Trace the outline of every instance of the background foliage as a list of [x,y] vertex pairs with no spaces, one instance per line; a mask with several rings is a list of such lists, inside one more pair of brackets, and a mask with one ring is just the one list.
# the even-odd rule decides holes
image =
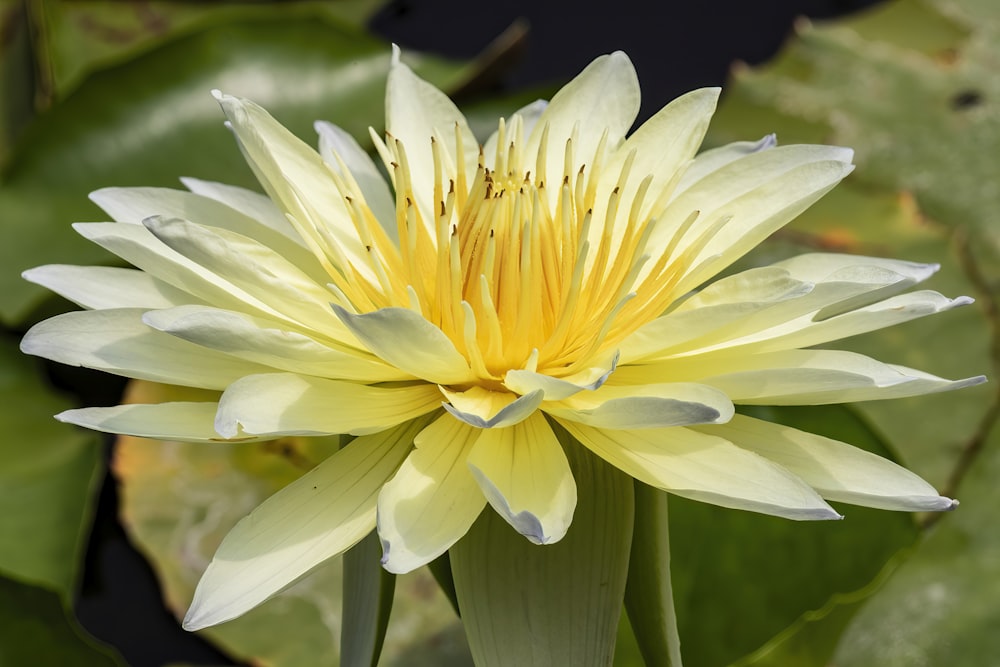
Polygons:
[[[368,125],[380,128],[388,46],[364,27],[379,3],[365,0],[239,4],[42,0],[0,1],[0,318],[5,330],[0,350],[0,552],[0,664],[124,665],[123,656],[91,639],[75,620],[74,607],[84,578],[93,583],[94,560],[84,557],[106,467],[100,437],[52,421],[50,415],[74,404],[114,404],[123,385],[99,375],[46,367],[17,353],[16,336],[42,317],[71,308],[18,278],[22,269],[45,263],[102,263],[111,259],[73,234],[67,223],[102,216],[85,195],[108,184],[176,186],[181,174],[251,186],[253,182],[207,91],[216,87],[254,98],[298,134],[309,139],[314,118],[330,119],[363,138]],[[745,261],[748,266],[816,248],[941,263],[929,287],[950,295],[971,294],[977,305],[851,341],[851,349],[948,377],[997,373],[997,285],[1000,277],[1000,79],[1000,7],[989,0],[897,0],[842,20],[812,25],[804,21],[779,56],[760,68],[736,67],[708,140],[713,144],[778,132],[780,141],[838,143],[856,148],[859,168],[849,180]],[[963,503],[949,516],[914,516],[846,507],[847,521],[806,525],[682,501],[671,502],[674,585],[682,644],[687,665],[977,665],[1000,653],[1000,540],[990,521],[1000,495],[994,480],[1000,472],[996,381],[961,393],[843,407],[762,410],[765,417],[854,443],[899,460]],[[120,485],[122,525],[157,573],[167,609],[181,615],[201,570],[227,528],[269,493],[317,462],[337,444],[295,439],[219,449],[124,439],[116,445],[111,469]],[[330,564],[246,617],[202,633],[223,655],[263,665],[333,664],[341,636],[341,563]],[[399,578],[381,665],[470,664],[457,617],[428,572]],[[478,126],[552,90],[498,91],[494,84],[523,43],[523,27],[512,28],[474,61],[459,62],[408,50],[407,57],[423,76],[456,95]],[[641,665],[629,627],[622,625],[616,665]],[[177,389],[134,383],[127,398],[171,393]],[[123,642],[119,647],[133,663],[141,653]]]

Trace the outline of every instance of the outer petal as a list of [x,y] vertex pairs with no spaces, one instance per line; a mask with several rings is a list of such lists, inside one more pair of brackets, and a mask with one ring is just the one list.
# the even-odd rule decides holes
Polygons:
[[365,434],[380,431],[440,408],[440,394],[435,386],[423,384],[404,387],[375,387],[286,373],[268,373],[244,377],[228,387],[221,397],[215,424],[216,430],[225,437],[231,438],[243,433],[274,436],[291,435]]
[[46,265],[27,270],[21,276],[31,282],[42,286],[85,308],[92,309],[133,308],[165,308],[200,301],[195,297],[173,287],[141,271],[115,267],[58,265]]
[[468,424],[480,428],[503,428],[511,426],[529,417],[539,406],[543,399],[543,392],[540,390],[521,396],[505,392],[491,391],[478,386],[474,386],[465,391],[459,392],[449,390],[444,387],[439,387],[449,401],[444,406],[449,413]]
[[343,346],[332,347],[300,333],[287,330],[278,322],[232,311],[203,306],[189,305],[149,312],[143,316],[143,321],[153,328],[204,347],[221,351],[233,356],[277,369],[303,374],[369,383],[415,379],[411,376],[364,352]]
[[448,415],[443,415],[419,434],[415,441],[417,447],[403,463],[394,477],[383,488],[379,496],[377,525],[383,548],[383,565],[389,572],[406,573],[429,562],[442,554],[465,534],[479,515],[486,502],[473,476],[465,464],[468,454],[481,431],[465,424]]
[[474,379],[467,360],[460,354],[451,341],[442,331],[420,315],[409,309],[395,307],[382,309],[361,315],[355,315],[338,306],[334,306],[335,313],[357,338],[374,354],[388,363],[413,375],[438,384],[459,384]]
[[115,309],[109,310],[69,312],[41,322],[30,329],[21,341],[21,351],[65,364],[96,369],[119,375],[169,384],[220,390],[244,375],[268,371],[266,367],[192,344],[146,326],[141,319],[145,311],[141,309]]
[[558,440],[543,416],[536,412],[530,417],[509,428],[482,430],[469,455],[467,463],[490,504],[513,528],[534,544],[551,544],[563,538],[571,523],[577,500],[577,489],[565,454]]
[[938,511],[953,509],[958,502],[940,496],[929,484],[910,471],[876,455],[841,442],[781,425],[738,415],[727,424],[695,427],[699,431],[724,438],[743,448],[766,457],[800,477],[827,499],[883,509],[906,511]]
[[[519,109],[512,115],[506,124],[508,128],[512,126],[515,117],[521,118],[523,138],[527,139],[532,133],[540,117],[548,105],[548,101],[539,99]],[[483,145],[483,153],[487,167],[494,168],[499,134],[495,129]],[[514,137],[515,142],[518,137]]]
[[561,424],[577,439],[601,457],[633,477],[652,486],[696,500],[736,509],[744,509],[797,520],[835,519],[842,518],[820,498],[807,484],[784,469],[753,453],[740,449],[724,439],[703,434],[682,427],[628,431],[603,430],[560,419]]
[[985,376],[980,376],[952,381],[901,366],[886,364],[856,353],[828,350],[789,350],[755,355],[724,357],[714,362],[714,366],[720,370],[728,365],[728,371],[702,379],[705,383],[716,387],[727,393],[735,403],[777,405],[809,405],[898,398],[952,390],[985,382]]
[[289,222],[285,215],[268,196],[237,186],[182,176],[181,181],[191,192],[217,201],[243,214],[260,222],[305,247],[303,239]]
[[[563,160],[567,139],[573,137],[574,166],[582,164],[592,164],[597,147],[604,132],[608,132],[607,147],[612,150],[619,146],[634,121],[640,105],[640,92],[638,80],[632,63],[624,53],[618,51],[596,59],[554,96],[540,117],[528,140],[524,155],[530,160],[537,154],[547,127],[547,139],[544,184],[557,185],[561,180],[564,167]],[[550,197],[556,196],[558,188],[550,187]]]
[[733,162],[750,154],[773,148],[777,145],[776,135],[770,134],[755,142],[749,141],[735,142],[699,153],[687,168],[677,186],[675,194],[679,195],[696,183],[710,174]]
[[343,177],[345,166],[351,178],[356,182],[365,201],[389,237],[398,246],[398,238],[394,200],[385,179],[369,155],[350,134],[329,122],[318,121],[313,125],[319,136],[319,150],[324,161],[335,171]]
[[228,440],[220,436],[214,429],[214,420],[218,406],[216,402],[168,402],[157,404],[130,404],[104,408],[87,408],[68,410],[56,415],[57,420],[104,432],[181,442],[241,442],[259,440],[264,438],[248,436]]
[[876,330],[973,303],[972,299],[968,297],[949,299],[936,292],[924,290],[896,296],[874,304],[816,322],[816,314],[809,314],[761,332],[723,343],[718,346],[728,348],[739,346],[744,350],[759,352],[808,347]]
[[314,255],[305,248],[300,238],[291,238],[254,218],[211,198],[187,191],[153,187],[111,187],[92,192],[89,197],[117,222],[137,224],[152,216],[189,220],[199,224],[231,231],[251,238],[277,252],[303,270],[316,277],[324,275],[322,268]]
[[191,294],[200,301],[224,308],[251,312],[278,319],[286,319],[282,314],[262,302],[256,297],[209,270],[184,257],[161,242],[143,226],[111,223],[75,223],[74,227],[81,235],[122,258],[152,276],[178,289]]
[[329,304],[334,295],[293,263],[273,250],[246,236],[223,229],[214,229],[180,219],[166,219],[154,217],[143,220],[144,226],[162,243],[199,266],[206,267],[229,283],[260,300],[281,319],[297,327],[305,326],[320,335],[324,335],[349,344],[356,343],[330,311]]
[[[456,128],[462,139],[463,157],[466,179],[470,179],[477,165],[479,144],[469,128],[464,116],[444,93],[418,77],[401,61],[398,47],[394,47],[386,91],[386,128],[388,133],[402,141],[407,155],[414,192],[421,214],[431,233],[431,239],[436,238],[433,228],[435,202],[431,201],[435,176],[431,145],[432,137],[442,142],[444,157],[450,162],[456,158]],[[452,164],[443,176],[446,190],[448,179],[458,167]]]
[[[651,236],[649,248],[669,247],[669,242],[693,211],[699,211],[699,218],[677,244],[677,252],[689,267],[676,291],[680,296],[724,268],[755,246],[768,235],[799,214],[834,186],[854,168],[850,165],[851,151],[837,147],[795,145],[754,153],[731,163],[698,183],[672,201]],[[698,239],[727,217],[728,221],[702,244]]]
[[543,409],[554,416],[599,428],[614,429],[638,429],[726,422],[733,416],[734,408],[728,396],[717,389],[704,385],[689,383],[663,383],[647,385],[606,385],[594,392],[579,393],[555,403],[545,404]]
[[[621,202],[632,202],[641,181],[648,175],[652,176],[647,197],[639,217],[648,217],[660,193],[670,189],[700,147],[716,107],[721,88],[704,88],[687,93],[672,101],[648,120],[631,135],[609,163],[605,173],[608,178],[602,185],[603,195],[598,200],[606,202],[619,177],[620,171],[628,155],[634,150],[635,154],[631,169],[631,176],[622,193]],[[595,220],[603,220],[604,210],[594,209]]]
[[280,209],[289,215],[299,234],[314,251],[322,254],[335,265],[350,263],[366,278],[375,279],[365,260],[366,252],[353,225],[342,194],[319,154],[281,125],[262,108],[249,101],[214,92],[234,131],[247,160],[261,184]]
[[184,620],[185,629],[196,630],[235,618],[263,602],[326,560],[346,550],[371,531],[374,525],[377,494],[386,479],[392,475],[409,450],[419,424],[411,422],[378,434],[360,437],[302,477],[272,496],[234,527],[223,541],[197,587],[192,604]]

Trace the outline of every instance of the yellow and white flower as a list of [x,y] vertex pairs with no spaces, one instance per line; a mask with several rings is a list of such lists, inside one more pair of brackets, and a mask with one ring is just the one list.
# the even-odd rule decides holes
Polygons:
[[87,308],[38,323],[21,343],[26,353],[135,378],[220,391],[218,402],[182,402],[69,410],[59,419],[112,433],[205,443],[333,434],[357,435],[349,445],[261,505],[228,534],[198,587],[185,627],[196,629],[239,616],[377,528],[387,570],[403,573],[429,562],[461,539],[487,503],[527,539],[542,545],[560,540],[572,523],[577,488],[553,428],[556,423],[593,452],[640,481],[685,497],[795,519],[838,519],[828,500],[899,510],[946,510],[954,503],[896,464],[837,441],[733,413],[735,404],[817,404],[911,396],[973,385],[983,378],[950,381],[846,351],[806,348],[966,304],[931,291],[901,292],[934,273],[935,266],[849,255],[811,254],[707,282],[822,196],[852,170],[850,149],[826,146],[739,142],[695,156],[716,105],[718,89],[695,90],[668,105],[628,137],[640,96],[634,68],[621,52],[598,58],[548,103],[533,103],[509,117],[481,147],[453,102],[402,64],[395,53],[388,81],[386,139],[371,135],[393,186],[354,140],[332,124],[318,123],[319,152],[312,150],[250,101],[215,93],[266,195],[216,183],[185,178],[186,190],[109,187],[91,196],[116,222],[76,224],[77,231],[137,268],[43,266],[24,275]]

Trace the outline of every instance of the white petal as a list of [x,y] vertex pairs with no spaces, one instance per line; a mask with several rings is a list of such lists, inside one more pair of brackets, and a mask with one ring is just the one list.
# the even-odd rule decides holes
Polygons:
[[335,265],[351,264],[367,279],[375,279],[365,259],[367,253],[357,234],[344,200],[329,170],[318,153],[282,126],[263,109],[250,101],[218,93],[217,98],[233,129],[249,164],[272,200],[287,214],[298,232],[310,246],[319,249]]
[[340,319],[361,342],[374,354],[388,363],[413,375],[438,384],[460,384],[474,379],[468,363],[442,331],[420,315],[406,308],[385,308],[361,315],[354,315],[335,305],[334,310]]
[[481,431],[465,424],[448,415],[443,415],[420,433],[415,440],[416,448],[405,460],[393,478],[383,488],[379,496],[377,525],[383,548],[383,565],[389,572],[406,573],[430,562],[443,553],[465,534],[479,515],[486,501],[475,480],[465,463],[471,447]]
[[671,350],[687,343],[701,345],[729,332],[736,323],[742,323],[761,312],[770,313],[777,304],[798,298],[813,291],[813,284],[794,279],[784,268],[763,267],[748,270],[713,282],[684,302],[675,310],[643,326],[622,342],[622,363],[627,364],[643,359],[667,354]]
[[[715,110],[720,92],[720,88],[704,88],[687,93],[672,101],[653,116],[631,135],[607,166],[607,181],[604,188],[604,202],[618,179],[621,168],[630,152],[634,150],[635,155],[631,170],[631,176],[622,193],[621,202],[631,202],[641,181],[649,174],[653,177],[649,187],[649,193],[641,210],[641,217],[648,216],[660,193],[675,179],[693,157],[701,144]],[[599,206],[595,208],[595,219],[602,220],[605,212]]]
[[377,494],[386,479],[392,475],[410,448],[416,427],[411,423],[382,433],[358,438],[299,479],[269,498],[233,528],[223,541],[197,587],[192,604],[184,620],[184,628],[195,630],[233,619],[260,604],[326,560],[346,550],[370,532],[374,525]]
[[[556,93],[542,114],[529,138],[524,155],[531,161],[538,151],[546,127],[548,128],[546,170],[543,183],[554,185],[562,181],[563,157],[567,140],[573,137],[574,166],[581,164],[592,164],[597,147],[604,132],[608,131],[608,148],[614,150],[619,146],[634,121],[640,105],[640,89],[635,69],[627,56],[619,51],[595,59],[576,77]],[[550,187],[550,196],[555,196],[559,188]]]
[[676,194],[680,194],[711,173],[747,155],[772,148],[778,145],[775,134],[770,134],[755,142],[749,141],[733,142],[698,154],[685,171],[677,186]]
[[119,375],[169,384],[220,390],[242,376],[268,371],[266,367],[198,346],[150,328],[142,322],[143,309],[116,309],[109,310],[69,312],[40,322],[30,329],[21,341],[21,351],[65,364],[96,369]]
[[784,469],[755,454],[741,449],[721,438],[710,436],[682,427],[628,431],[603,430],[560,419],[561,424],[582,443],[610,463],[644,483],[691,499],[736,509],[743,509],[798,520],[836,519],[841,517],[821,499],[811,487]]
[[158,330],[207,348],[215,349],[240,358],[277,369],[303,374],[362,382],[378,382],[415,379],[409,375],[364,352],[342,346],[336,347],[318,341],[305,335],[284,329],[279,322],[251,316],[246,314],[204,306],[191,305],[149,312],[142,318],[146,324]]
[[470,180],[478,163],[479,144],[469,128],[465,117],[448,97],[434,86],[416,76],[400,59],[399,48],[394,46],[392,60],[387,82],[385,106],[387,132],[403,143],[409,164],[414,196],[432,239],[436,238],[433,228],[435,202],[431,201],[435,176],[431,145],[432,137],[442,143],[444,156],[453,167],[443,175],[445,190],[447,190],[447,181],[458,167],[452,164],[456,158],[456,127],[461,136],[466,179]]
[[386,429],[429,412],[440,407],[440,394],[435,386],[423,384],[405,387],[377,387],[286,373],[268,373],[244,377],[228,387],[221,397],[215,424],[216,430],[225,437],[231,438],[243,433],[274,436],[289,435],[367,434]]
[[325,275],[321,266],[314,256],[304,247],[300,238],[292,239],[258,220],[213,199],[191,192],[166,188],[148,187],[109,187],[91,193],[89,197],[118,223],[141,224],[143,220],[152,216],[184,219],[203,225],[224,229],[252,238],[283,256],[314,277]]
[[469,455],[467,463],[489,503],[517,531],[534,544],[551,544],[563,538],[571,523],[577,500],[577,490],[566,456],[557,438],[542,415],[535,412],[531,417],[509,428],[482,430]]
[[319,150],[324,161],[337,173],[343,175],[338,156],[346,165],[357,184],[365,201],[389,237],[398,245],[398,237],[395,210],[395,202],[385,179],[369,155],[350,134],[331,123],[318,121],[313,125],[319,136]]
[[129,404],[103,408],[87,408],[68,410],[56,415],[57,420],[104,432],[178,442],[214,443],[223,442],[243,442],[264,439],[255,437],[244,437],[228,440],[219,435],[214,428],[214,421],[218,404],[214,402],[168,402],[156,404]]
[[723,390],[735,403],[777,405],[811,405],[906,397],[952,390],[985,382],[984,376],[951,381],[912,369],[880,362],[862,355],[844,351],[824,350],[788,350],[752,355],[714,356],[710,364],[696,357],[681,371],[681,362],[669,365],[665,372],[689,372],[702,365],[702,381]]
[[141,271],[116,267],[59,265],[46,265],[27,270],[21,274],[24,279],[44,287],[85,308],[92,309],[125,308],[164,308],[200,301],[195,297],[175,288]]
[[543,399],[543,392],[539,390],[522,396],[506,392],[494,392],[478,386],[474,386],[464,391],[453,391],[443,387],[439,387],[450,403],[444,405],[445,409],[455,417],[472,426],[479,428],[504,428],[515,424],[525,419],[537,410]]
[[241,213],[262,223],[297,243],[305,247],[303,240],[271,199],[265,195],[241,187],[188,177],[182,177],[180,182],[192,192],[219,202]]
[[814,488],[826,499],[882,509],[909,511],[936,511],[953,509],[957,502],[940,496],[927,482],[908,470],[879,456],[839,441],[777,424],[738,415],[727,424],[695,427],[699,431],[724,438],[743,448],[761,455],[789,470]]
[[144,220],[143,225],[162,243],[197,265],[207,268],[227,282],[264,303],[270,311],[280,314],[279,318],[296,327],[306,327],[314,332],[348,344],[357,343],[331,312],[329,305],[334,296],[328,289],[303,272],[292,262],[251,238],[226,230],[214,229],[183,220],[152,217]]
[[909,287],[930,277],[939,269],[939,265],[846,254],[826,253],[811,253],[797,256],[775,263],[773,267],[787,269],[795,278],[820,284],[839,296],[835,299],[831,298],[817,314],[817,319],[825,318],[873,303],[898,293]]
[[154,277],[180,290],[193,295],[198,301],[233,310],[247,311],[278,319],[286,319],[283,315],[250,294],[206,268],[184,257],[162,243],[143,226],[112,223],[76,223],[72,226],[78,233]]
[[617,350],[612,357],[597,365],[560,378],[526,370],[512,370],[507,372],[504,378],[504,385],[509,389],[523,395],[540,390],[544,392],[545,400],[560,400],[582,391],[594,390],[602,386],[608,378],[616,369],[619,357]]
[[544,405],[543,409],[554,416],[599,428],[626,429],[654,428],[709,423],[722,423],[728,421],[734,413],[734,407],[726,394],[710,386],[690,383],[661,383],[663,384],[604,386],[593,392],[579,393],[558,402]]
[[[691,267],[677,288],[678,294],[683,294],[732,263],[771,233],[799,214],[848,174],[853,168],[850,163],[851,151],[837,147],[792,145],[750,154],[714,172],[672,201],[651,235],[649,247],[666,247],[692,212],[700,212],[696,222],[678,243],[676,254],[693,253],[684,260]],[[700,236],[718,222],[728,218],[728,222],[700,247],[694,245]]]
[[809,314],[766,330],[726,342],[723,347],[740,347],[745,350],[760,352],[807,347],[845,338],[946,311],[956,307],[970,304],[974,301],[967,297],[949,299],[936,292],[928,291],[919,291],[892,297],[878,303],[818,321]]

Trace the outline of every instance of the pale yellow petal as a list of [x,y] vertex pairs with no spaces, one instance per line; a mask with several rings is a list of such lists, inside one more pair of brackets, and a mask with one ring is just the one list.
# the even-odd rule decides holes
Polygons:
[[232,311],[203,306],[189,305],[146,313],[142,320],[153,328],[204,347],[221,351],[236,357],[276,369],[302,374],[368,383],[414,379],[414,377],[361,350],[322,342],[300,333],[288,330],[279,322]]
[[68,365],[86,367],[128,377],[170,384],[220,390],[243,376],[268,371],[267,367],[199,346],[150,328],[142,322],[143,308],[69,312],[43,321],[31,328],[20,342],[23,353],[39,356]]
[[469,455],[467,463],[491,506],[517,531],[535,544],[551,544],[563,538],[571,523],[577,500],[576,485],[563,449],[544,416],[536,412],[527,419],[511,427],[482,430]]
[[581,392],[557,402],[543,404],[543,410],[556,417],[600,428],[615,429],[627,429],[654,428],[709,423],[721,423],[729,420],[734,412],[733,404],[725,393],[706,385],[690,383],[662,383],[645,385],[605,385],[594,392]]
[[218,404],[214,402],[167,402],[156,404],[129,404],[103,408],[86,408],[67,410],[55,416],[58,420],[87,428],[110,433],[178,442],[212,443],[227,442],[243,442],[265,439],[260,437],[246,436],[228,440],[219,435],[213,427]]
[[874,454],[835,440],[782,425],[738,415],[727,424],[695,427],[699,431],[724,438],[744,449],[760,454],[797,475],[827,499],[883,509],[905,511],[936,511],[953,509],[957,502],[941,496],[924,480],[902,467]]
[[196,297],[173,287],[141,271],[116,267],[57,265],[46,265],[24,271],[21,276],[26,280],[42,286],[85,308],[92,309],[131,308],[166,308],[184,304],[201,302]]
[[721,438],[699,433],[683,427],[626,431],[599,429],[560,419],[561,424],[576,438],[595,453],[631,476],[647,484],[691,499],[736,509],[743,509],[798,520],[836,519],[840,517],[816,492],[799,478],[762,457],[744,450]]
[[374,528],[377,493],[408,453],[418,425],[412,422],[382,433],[358,438],[299,479],[269,498],[233,528],[223,541],[198,585],[190,608],[184,620],[184,628],[194,630],[215,625],[239,616],[260,604],[328,559],[348,549]]
[[362,434],[377,432],[440,408],[440,394],[434,385],[421,384],[401,387],[377,387],[287,373],[267,373],[244,377],[230,385],[222,395],[215,424],[216,430],[225,437],[236,437],[242,433],[257,435],[303,435],[310,436],[347,433]]
[[443,387],[439,387],[449,402],[444,407],[455,417],[472,426],[479,428],[502,428],[514,425],[531,415],[539,406],[543,399],[543,392],[539,390],[522,396],[506,392],[492,391],[479,386],[475,386],[463,391],[453,391]]
[[430,562],[442,554],[465,534],[482,511],[486,501],[466,462],[470,449],[481,431],[445,414],[422,431],[415,440],[416,448],[405,460],[393,478],[383,487],[378,500],[378,529],[383,549],[383,566],[390,572],[405,573]]
[[386,308],[361,315],[352,314],[338,306],[334,306],[334,311],[341,320],[368,350],[386,362],[406,372],[436,384],[460,384],[474,379],[467,360],[461,355],[447,336],[442,331],[420,315],[406,308]]

